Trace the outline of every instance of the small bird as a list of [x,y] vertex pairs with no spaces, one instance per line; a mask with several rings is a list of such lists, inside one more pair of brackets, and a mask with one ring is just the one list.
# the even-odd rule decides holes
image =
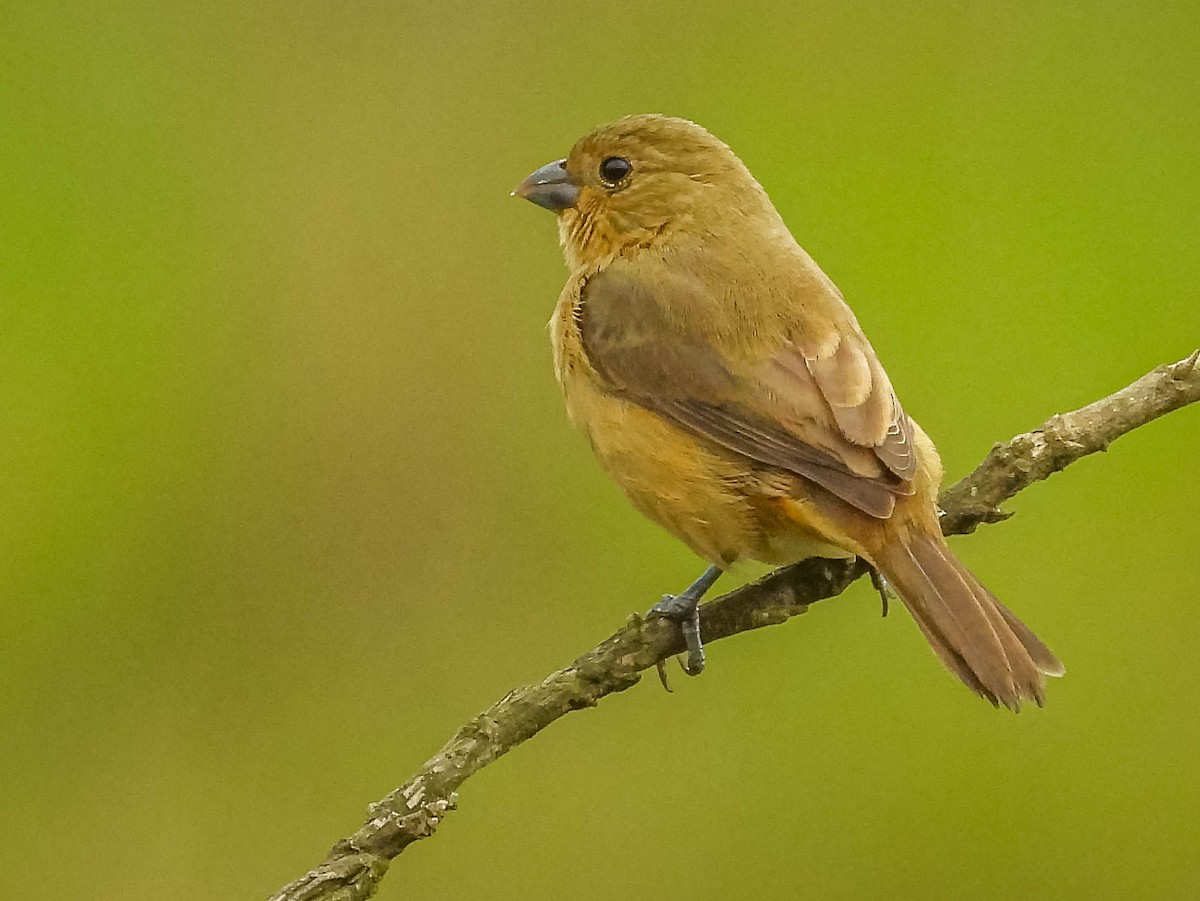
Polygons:
[[555,365],[570,418],[587,436],[599,461],[638,508],[712,564],[697,581],[680,595],[667,595],[650,612],[679,620],[688,650],[686,670],[695,675],[705,666],[697,604],[723,571],[746,558],[782,566],[810,557],[861,557],[896,591],[945,667],[989,702],[1017,710],[1023,698],[1044,703],[1046,676],[1065,672],[1057,657],[977,580],[945,544],[935,500],[943,469],[934,444],[901,407],[885,370],[837,287],[798,244],[763,189],[728,146],[691,120],[643,113],[599,127],[575,143],[568,156],[535,170],[512,193],[557,214],[560,240],[570,274],[550,321]]

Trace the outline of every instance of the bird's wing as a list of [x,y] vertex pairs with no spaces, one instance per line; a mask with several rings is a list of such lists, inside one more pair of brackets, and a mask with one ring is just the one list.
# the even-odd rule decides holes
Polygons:
[[586,281],[576,313],[586,356],[613,391],[671,420],[692,433],[760,463],[781,468],[816,483],[872,517],[890,517],[897,495],[910,494],[917,463],[910,424],[873,350],[849,313],[836,325],[827,318],[785,328],[765,351],[722,355],[711,342],[688,326],[686,311],[695,298],[669,296],[673,290],[695,292],[695,283],[674,287],[668,279],[656,282],[653,290],[633,275],[605,270]]

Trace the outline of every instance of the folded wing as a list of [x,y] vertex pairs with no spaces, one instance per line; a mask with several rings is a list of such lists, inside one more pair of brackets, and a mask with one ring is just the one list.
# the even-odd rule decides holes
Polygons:
[[872,517],[890,517],[897,495],[910,494],[917,461],[913,447],[911,425],[869,343],[851,318],[837,325],[823,318],[800,319],[770,338],[767,346],[746,346],[742,352],[719,351],[713,338],[698,333],[679,312],[694,302],[695,282],[656,283],[652,289],[629,273],[607,270],[594,276],[585,284],[576,313],[587,358],[612,390],[728,450],[810,480]]

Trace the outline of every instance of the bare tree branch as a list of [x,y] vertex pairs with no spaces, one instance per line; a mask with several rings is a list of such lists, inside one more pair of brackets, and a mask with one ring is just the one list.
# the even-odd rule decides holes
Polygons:
[[[338,842],[319,866],[273,895],[269,901],[361,901],[373,895],[391,860],[415,841],[430,836],[456,801],[456,790],[466,779],[570,711],[595,705],[604,697],[635,685],[643,671],[684,650],[678,626],[662,619],[647,621],[636,615],[614,635],[540,683],[517,688],[461,728],[410,780],[370,807],[368,820],[356,833]],[[1159,367],[1118,392],[1072,412],[1052,417],[1042,427],[995,446],[973,473],[940,494],[945,534],[968,533],[982,523],[1008,518],[999,506],[1018,492],[1091,453],[1104,450],[1117,438],[1171,411],[1200,400],[1200,353],[1200,349],[1183,361]],[[784,568],[702,606],[702,635],[707,643],[759,627],[782,623],[817,601],[837,595],[867,570],[862,562],[813,559]]]

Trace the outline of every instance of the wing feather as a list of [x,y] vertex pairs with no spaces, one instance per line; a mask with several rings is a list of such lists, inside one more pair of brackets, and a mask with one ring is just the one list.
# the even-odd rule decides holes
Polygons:
[[612,389],[713,443],[763,464],[779,467],[817,484],[873,517],[890,517],[897,495],[909,494],[916,465],[910,425],[877,358],[850,314],[847,326],[808,336],[795,328],[767,355],[723,354],[675,312],[686,309],[696,282],[656,284],[653,290],[630,274],[607,270],[592,277],[584,286],[576,313],[587,359]]

